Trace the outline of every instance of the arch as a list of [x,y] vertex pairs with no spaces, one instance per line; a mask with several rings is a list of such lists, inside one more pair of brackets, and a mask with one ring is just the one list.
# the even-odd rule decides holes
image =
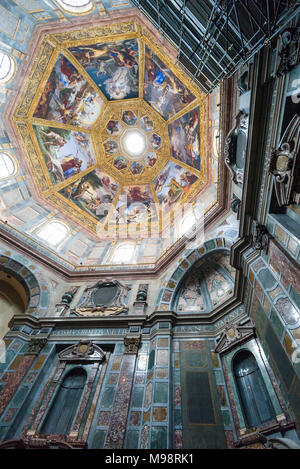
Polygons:
[[48,243],[53,247],[57,247],[66,239],[70,232],[69,226],[65,223],[59,220],[51,220],[38,229],[36,229],[35,234],[44,241]]
[[132,259],[134,254],[135,248],[135,243],[126,242],[118,245],[115,249],[112,255],[111,262],[120,264],[124,263],[128,263],[133,260]]
[[89,13],[94,9],[94,5],[92,1],[90,0],[55,0],[60,7],[66,12],[69,14],[75,14],[80,15]]
[[232,369],[240,403],[244,416],[245,422],[248,428],[256,427],[261,425],[276,418],[276,414],[270,397],[268,393],[267,388],[255,357],[249,350],[243,349],[237,352],[232,359]]
[[[14,278],[23,285],[24,289],[28,294],[28,299],[27,306],[25,310],[25,314],[32,314],[35,316],[46,314],[49,301],[47,294],[47,289],[46,282],[40,272],[34,273],[32,271],[35,267],[28,262],[24,263],[19,262],[19,257],[16,253],[14,257],[10,252],[10,257],[0,254],[0,271],[4,272]],[[12,258],[16,257],[16,260]]]
[[17,278],[4,270],[0,270],[0,341],[9,330],[8,325],[10,321],[15,314],[20,314],[25,313],[28,304],[29,298],[29,292],[26,286]]
[[171,274],[164,282],[157,298],[155,310],[167,311],[172,309],[173,304],[178,287],[182,281],[188,270],[192,266],[203,257],[207,255],[208,253],[224,249],[229,250],[233,243],[233,239],[219,238],[215,238],[206,241],[202,246],[196,249],[189,249],[177,262],[175,270]]
[[58,389],[55,397],[44,421],[41,429],[41,433],[54,435],[57,434],[61,434],[68,435],[72,427],[72,424],[79,408],[79,407],[87,379],[87,371],[82,367],[76,366],[78,367],[72,367],[64,376]]
[[1,151],[0,154],[0,180],[8,178],[16,175],[18,171],[18,165],[16,160],[14,156],[9,152],[5,151],[5,152]]
[[13,77],[15,75],[16,69],[16,64],[14,59],[9,55],[3,52],[0,52],[0,84],[8,83]]

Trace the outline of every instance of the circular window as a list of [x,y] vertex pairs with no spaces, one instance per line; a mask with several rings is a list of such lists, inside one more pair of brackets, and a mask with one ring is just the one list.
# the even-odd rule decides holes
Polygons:
[[0,155],[0,179],[15,175],[16,173],[17,167],[15,162],[12,156],[5,152],[1,152]]
[[4,83],[10,80],[14,73],[15,67],[15,65],[13,59],[8,55],[4,53],[0,52],[0,82]]
[[93,6],[93,3],[89,0],[57,0],[60,5],[67,11],[71,13],[85,13],[91,10]]

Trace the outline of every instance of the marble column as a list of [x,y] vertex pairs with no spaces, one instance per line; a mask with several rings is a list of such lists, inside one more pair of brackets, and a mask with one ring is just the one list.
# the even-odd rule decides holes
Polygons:
[[46,340],[32,339],[29,345],[28,352],[23,355],[19,355],[15,358],[10,367],[7,371],[3,376],[1,380],[6,383],[2,389],[0,393],[0,416],[2,415],[18,388],[23,379],[32,365],[36,357],[39,353],[46,342]]
[[119,381],[119,385],[116,394],[109,428],[105,448],[108,449],[122,449],[124,441],[127,420],[134,375],[137,354],[140,342],[140,336],[131,335],[124,338],[125,349]]

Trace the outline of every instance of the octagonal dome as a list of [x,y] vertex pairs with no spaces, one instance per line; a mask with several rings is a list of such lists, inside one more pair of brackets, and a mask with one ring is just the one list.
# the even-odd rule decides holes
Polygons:
[[146,31],[135,21],[123,28],[118,24],[110,26],[109,32],[102,27],[102,35],[92,29],[84,34],[77,32],[55,33],[46,36],[36,60],[40,68],[32,70],[14,115],[15,124],[22,140],[35,182],[42,198],[56,208],[64,216],[94,233],[99,233],[99,223],[109,237],[110,228],[138,225],[140,234],[145,233],[150,222],[161,232],[164,216],[182,204],[190,201],[205,188],[208,181],[208,169],[204,135],[206,127],[204,99],[200,91],[176,64],[165,57]]

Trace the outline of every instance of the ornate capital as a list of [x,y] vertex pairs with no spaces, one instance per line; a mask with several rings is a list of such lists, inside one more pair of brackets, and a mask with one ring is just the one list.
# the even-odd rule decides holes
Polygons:
[[29,347],[27,353],[27,354],[34,355],[38,355],[47,342],[47,339],[45,338],[33,338],[30,340]]
[[140,334],[138,335],[129,335],[124,338],[125,351],[124,354],[136,354],[138,353],[139,345],[140,347],[141,338]]

